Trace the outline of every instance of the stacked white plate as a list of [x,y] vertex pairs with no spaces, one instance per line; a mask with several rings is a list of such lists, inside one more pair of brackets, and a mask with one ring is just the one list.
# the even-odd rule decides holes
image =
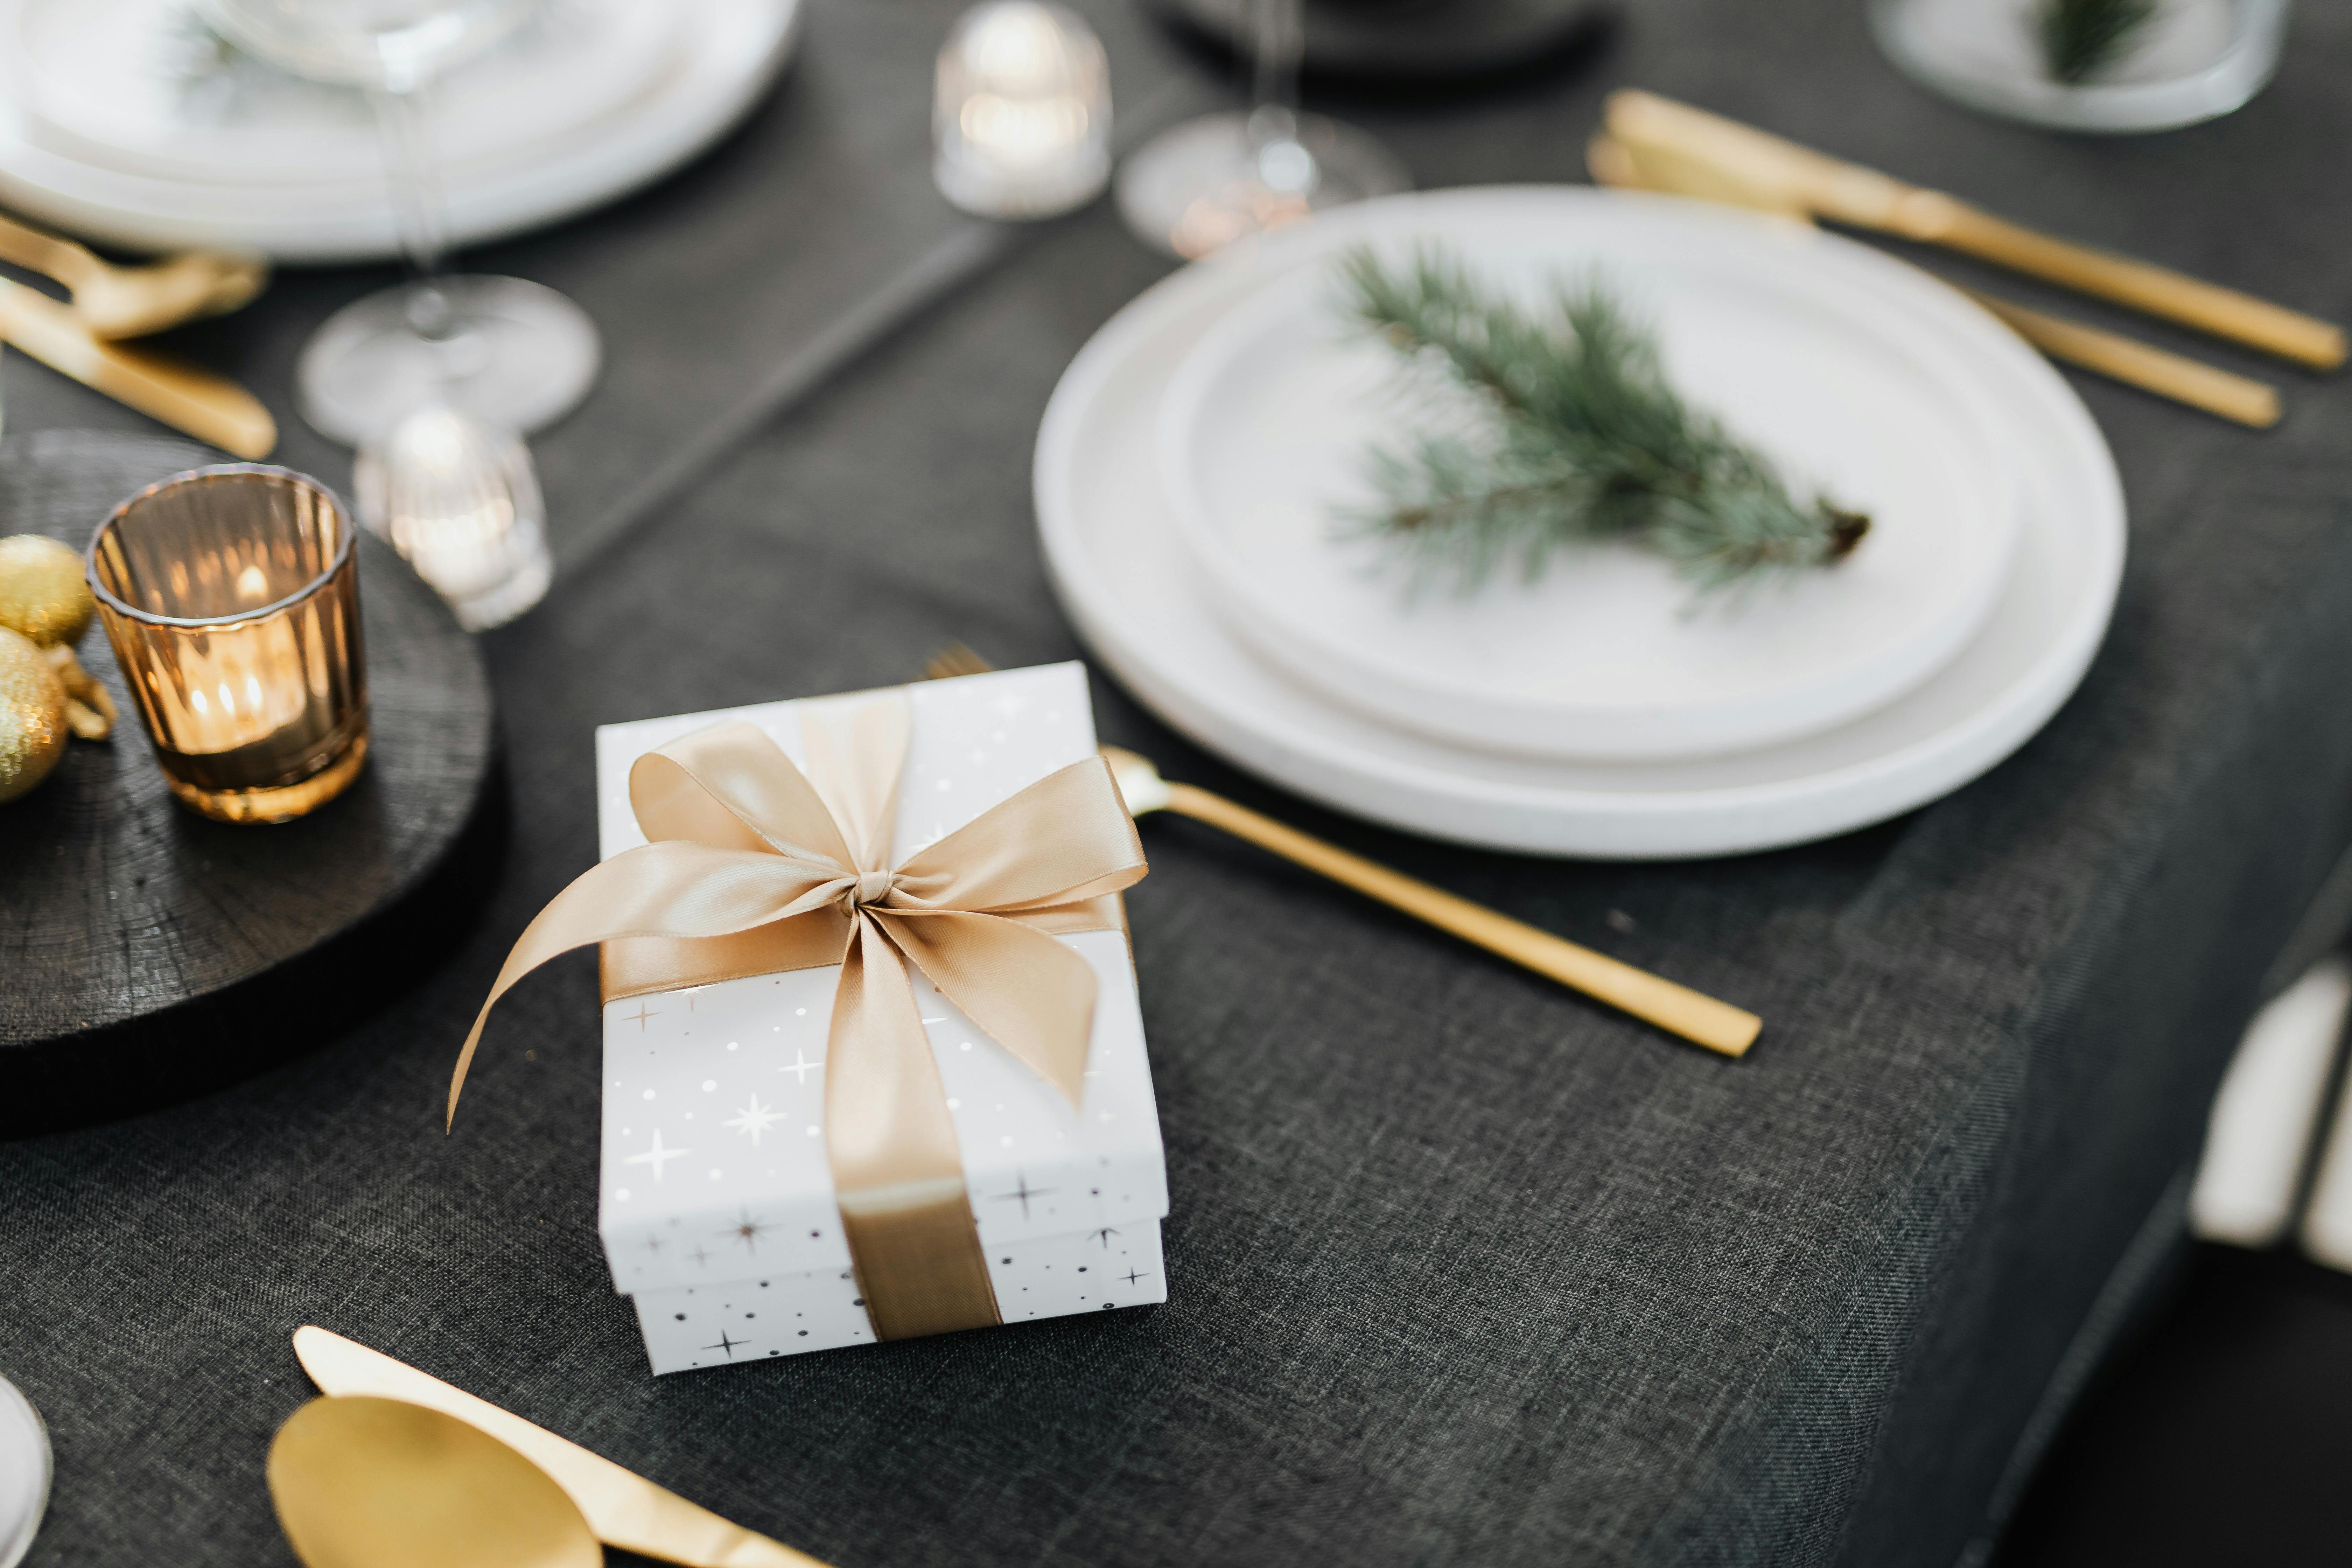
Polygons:
[[[1961,786],[2021,745],[2073,692],[2105,632],[2121,574],[2125,508],[2110,454],[2081,402],[2046,363],[1961,295],[1885,253],[1808,228],[1695,204],[1573,186],[1422,193],[1349,208],[1178,272],[1120,311],[1074,361],[1048,407],[1035,458],[1035,493],[1046,559],[1063,604],[1104,662],[1165,721],[1237,764],[1338,808],[1433,837],[1516,850],[1612,858],[1693,858],[1801,843],[1885,819]],[[1412,578],[1343,521],[1374,502],[1364,454],[1409,442],[1423,407],[1402,394],[1395,355],[1344,322],[1339,265],[1357,247],[1400,262],[1433,245],[1459,258],[1489,286],[1534,305],[1563,285],[1601,281],[1657,331],[1668,377],[1693,402],[1771,458],[1796,493],[1870,515],[1870,533],[1846,562],[1732,593],[1701,596],[1658,556],[1628,543],[1573,548],[1531,581],[1507,572],[1469,591]]]
[[[0,205],[87,237],[140,248],[208,245],[258,249],[288,261],[350,260],[397,254],[381,153],[365,103],[356,92],[301,81],[228,47],[205,26],[193,0],[0,0]],[[516,37],[434,87],[433,121],[454,237],[461,244],[519,232],[584,211],[658,177],[717,139],[756,101],[790,54],[800,0],[550,0],[541,15]]]

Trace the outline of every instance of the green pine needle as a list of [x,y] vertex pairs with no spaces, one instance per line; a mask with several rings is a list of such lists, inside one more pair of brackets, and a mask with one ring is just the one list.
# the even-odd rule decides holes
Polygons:
[[2156,12],[2158,0],[2042,0],[2035,19],[2047,68],[2053,78],[2068,83],[2081,82],[2126,56],[2137,44],[2136,35]]
[[1367,458],[1383,505],[1342,515],[1349,532],[1380,540],[1406,563],[1415,584],[1442,578],[1466,591],[1508,567],[1530,580],[1541,574],[1561,546],[1615,537],[1640,537],[1704,592],[1844,558],[1867,532],[1868,519],[1820,500],[1799,505],[1766,458],[1685,403],[1664,379],[1654,340],[1598,281],[1556,291],[1557,320],[1538,318],[1486,295],[1459,262],[1429,249],[1395,272],[1361,248],[1344,261],[1349,314],[1437,381],[1426,411],[1436,428],[1416,437],[1405,453],[1375,449]]

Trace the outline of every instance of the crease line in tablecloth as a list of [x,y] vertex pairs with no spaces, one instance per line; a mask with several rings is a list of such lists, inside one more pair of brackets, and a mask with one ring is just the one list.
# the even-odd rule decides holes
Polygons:
[[[574,576],[723,461],[733,450],[766,426],[1019,249],[1026,247],[1043,226],[963,218],[940,241],[783,360],[745,396],[584,525],[562,531],[553,544],[558,581]],[[1194,96],[1199,85],[1188,78],[1175,76],[1145,96],[1141,108],[1120,121],[1119,154],[1155,132]]]

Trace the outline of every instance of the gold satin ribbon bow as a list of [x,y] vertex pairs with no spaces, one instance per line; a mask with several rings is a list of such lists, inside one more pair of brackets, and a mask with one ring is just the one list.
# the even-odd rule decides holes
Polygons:
[[630,773],[631,804],[649,843],[605,860],[573,881],[536,917],[513,948],[467,1037],[449,1087],[449,1121],[491,1005],[526,973],[566,950],[604,942],[604,1000],[789,970],[840,964],[826,1057],[824,1135],[836,1195],[862,1293],[879,1339],[906,1337],[1001,1321],[975,1230],[957,1139],[908,968],[910,962],[993,1040],[1078,1105],[1097,990],[1092,969],[1051,933],[1122,928],[1116,894],[1148,870],[1131,817],[1103,760],[1090,757],[1035,782],[945,837],[887,867],[909,725],[906,694],[896,691],[801,703],[807,775],[757,726],[734,721],[688,735],[638,759]]

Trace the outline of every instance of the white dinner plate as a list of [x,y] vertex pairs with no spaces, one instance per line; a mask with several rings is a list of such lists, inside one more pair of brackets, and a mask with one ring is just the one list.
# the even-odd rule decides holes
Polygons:
[[[1512,218],[1574,224],[1597,204],[1641,204],[1723,226],[1727,237],[1769,220],[1654,197],[1567,186],[1426,192],[1343,210],[1173,275],[1125,307],[1076,357],[1051,400],[1039,436],[1034,476],[1044,554],[1060,602],[1105,665],[1164,721],[1236,764],[1339,809],[1433,837],[1514,850],[1618,859],[1687,858],[1764,849],[1827,837],[1891,817],[1954,790],[2000,761],[2043,724],[2074,689],[2105,632],[2126,549],[2123,495],[2111,457],[2088,413],[2057,373],[1981,310],[1927,275],[1893,268],[1865,285],[1917,314],[1969,359],[2002,412],[2000,436],[2020,480],[2022,525],[2007,579],[1984,626],[1947,665],[1917,689],[1851,722],[1806,738],[1730,756],[1673,763],[1592,763],[1519,759],[1428,740],[1360,715],[1280,675],[1232,636],[1201,589],[1180,539],[1156,461],[1160,408],[1184,354],[1231,310],[1286,273],[1366,238]],[[1787,242],[1832,251],[1855,242],[1792,231]]]
[[[208,245],[260,249],[288,262],[350,260],[397,255],[380,148],[363,100],[354,91],[300,81],[224,44],[204,26],[192,0],[0,0],[0,203],[83,236],[140,248]],[[555,0],[521,33],[434,87],[430,111],[454,238],[465,244],[520,232],[587,210],[660,176],[723,134],[758,99],[790,54],[800,0]]]
[[1237,633],[1294,677],[1375,716],[1444,740],[1534,755],[1596,760],[1657,760],[1729,753],[1834,727],[1925,681],[1984,623],[2007,569],[2017,528],[2018,494],[1995,406],[1967,351],[1868,282],[1905,265],[1864,247],[1820,247],[1787,225],[1717,223],[1715,213],[1601,199],[1529,215],[1507,209],[1412,229],[1384,223],[1376,253],[1400,269],[1432,244],[1464,260],[1481,283],[1540,317],[1561,289],[1600,284],[1656,333],[1668,382],[1776,465],[1800,506],[1816,498],[1871,520],[1860,546],[1844,561],[1703,597],[1662,556],[1630,541],[1565,548],[1535,580],[1508,568],[1471,589],[1415,577],[1349,520],[1380,510],[1367,454],[1402,454],[1432,422],[1459,417],[1387,345],[1346,320],[1339,258],[1303,267],[1233,309],[1190,353],[1167,393],[1161,417],[1162,478],[1206,585]]

